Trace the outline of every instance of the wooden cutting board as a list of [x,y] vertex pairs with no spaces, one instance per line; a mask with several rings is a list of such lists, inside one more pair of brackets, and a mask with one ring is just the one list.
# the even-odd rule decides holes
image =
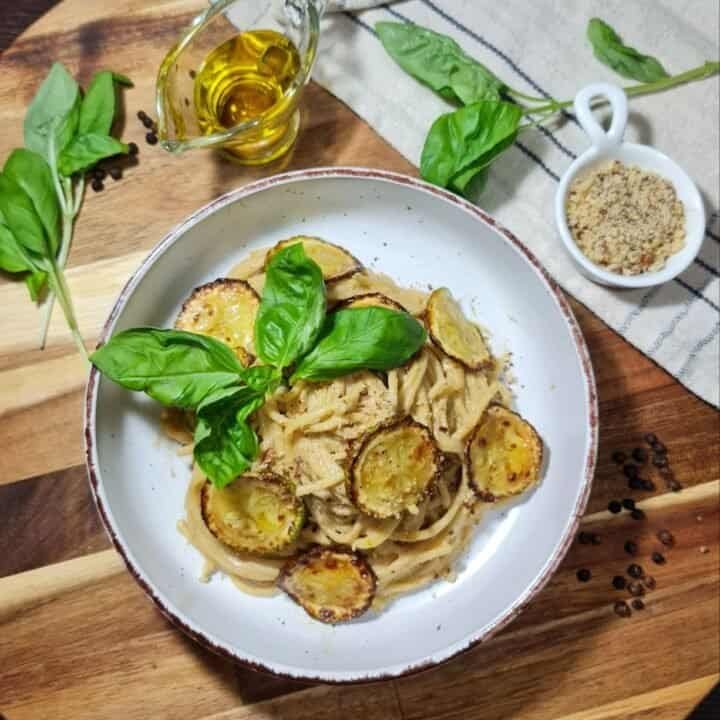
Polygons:
[[[85,373],[59,315],[54,318],[46,351],[37,350],[37,316],[21,285],[0,277],[0,629],[0,716],[12,720],[51,718],[139,718],[426,719],[562,718],[566,720],[682,719],[718,679],[718,415],[577,303],[573,304],[590,347],[599,385],[601,436],[598,470],[583,530],[599,534],[600,545],[574,544],[558,573],[525,613],[498,637],[439,668],[420,675],[363,687],[313,687],[258,674],[215,657],[171,627],[147,600],[107,541],[90,498],[82,463],[81,404]],[[278,168],[250,171],[231,165],[214,153],[196,152],[177,159],[146,145],[135,112],[153,107],[154,73],[164,53],[193,14],[203,8],[203,0],[95,0],[64,0],[19,38],[0,60],[0,159],[21,142],[24,109],[53,60],[61,59],[84,85],[95,70],[107,67],[133,77],[135,88],[125,93],[124,137],[141,145],[140,163],[100,194],[88,193],[71,253],[69,277],[84,335],[92,345],[119,289],[146,253],[175,224],[209,199]],[[302,134],[287,168],[351,164],[417,172],[344,105],[313,84],[305,96]],[[606,511],[609,499],[631,496],[610,453],[640,445],[644,433],[655,432],[668,447],[671,464],[684,490],[632,494],[646,514],[642,520]],[[624,620],[613,613],[613,602],[628,595],[612,588],[611,579],[632,561],[622,548],[629,538],[639,542],[638,562],[655,577],[658,587],[643,598],[646,607]],[[648,555],[661,547],[654,534],[662,528],[673,532],[676,546],[665,550],[666,565],[654,565]],[[585,584],[575,578],[578,568],[590,568],[593,577]]]

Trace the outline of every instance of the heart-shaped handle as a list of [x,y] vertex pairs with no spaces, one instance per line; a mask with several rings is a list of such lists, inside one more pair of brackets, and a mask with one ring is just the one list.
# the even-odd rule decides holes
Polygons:
[[[584,88],[575,96],[574,107],[578,121],[595,147],[605,150],[618,145],[622,142],[625,129],[627,124],[628,112],[627,97],[622,89],[615,85],[607,83],[595,83]],[[594,116],[592,109],[592,101],[598,97],[607,99],[612,109],[612,119],[610,128],[607,132],[603,129]]]

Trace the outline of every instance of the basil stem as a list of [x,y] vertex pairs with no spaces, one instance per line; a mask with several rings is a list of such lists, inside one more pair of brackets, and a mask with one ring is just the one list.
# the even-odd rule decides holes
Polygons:
[[[623,88],[624,92],[631,97],[644,95],[662,91],[684,84],[707,78],[720,73],[720,62],[707,61],[701,65],[684,72],[647,83],[630,86]],[[557,101],[552,100],[546,104],[538,107],[524,109],[524,115],[543,114],[550,114],[573,105],[574,100]],[[598,98],[594,106],[605,104],[606,100],[602,98]]]
[[40,348],[44,350],[55,298],[57,298],[80,355],[87,361],[88,355],[79,328],[70,292],[65,277],[64,272],[72,237],[75,218],[79,209],[84,188],[84,180],[77,184],[78,196],[73,197],[72,180],[61,178],[58,171],[54,132],[50,132],[48,139],[48,150],[49,164],[57,197],[62,213],[62,227],[60,249],[57,256],[49,255],[51,287],[42,307],[43,316],[41,320]]

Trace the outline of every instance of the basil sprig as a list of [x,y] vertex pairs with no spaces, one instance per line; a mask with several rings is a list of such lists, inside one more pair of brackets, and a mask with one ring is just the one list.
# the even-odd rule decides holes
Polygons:
[[110,135],[116,112],[115,84],[131,85],[129,78],[106,71],[96,73],[84,96],[78,85],[61,63],[55,63],[28,108],[24,121],[24,148],[15,149],[7,159],[0,175],[0,269],[24,279],[33,302],[44,300],[40,347],[44,345],[54,300],[57,298],[80,353],[86,355],[64,273],[64,268],[71,244],[74,222],[81,206],[84,190],[83,173],[104,158],[129,151],[127,146]]
[[217,487],[224,487],[249,468],[257,455],[259,445],[257,435],[247,422],[248,417],[257,409],[263,405],[265,400],[265,392],[245,386],[239,386],[216,391],[205,398],[197,408],[194,438],[194,460]]
[[[374,27],[385,50],[406,72],[450,102],[464,106],[441,116],[430,127],[422,153],[420,166],[422,177],[432,183],[466,195],[477,193],[486,185],[490,166],[514,141],[519,132],[532,129],[556,116],[558,112],[572,105],[574,100],[559,101],[548,97],[533,97],[509,86],[483,65],[465,53],[455,40],[412,23],[378,22]],[[720,63],[713,61],[676,75],[670,76],[658,60],[625,45],[615,31],[600,19],[594,18],[589,21],[587,34],[596,58],[619,74],[643,83],[624,88],[628,96],[648,94],[718,74]]]
[[194,410],[198,408],[207,397],[225,388],[236,385],[240,382],[244,369],[229,346],[211,337],[178,330],[148,328],[129,329],[116,335],[106,344],[93,353],[90,360],[104,375],[125,388],[143,392],[164,405]]
[[463,193],[473,178],[490,165],[497,156],[513,143],[517,136],[522,112],[517,105],[502,101],[481,101],[441,116],[434,122],[426,139],[421,158],[421,172],[424,178],[433,183]]
[[619,36],[611,26],[598,18],[593,18],[588,22],[587,37],[591,44],[595,57],[621,76],[641,82],[648,83],[670,77],[660,62],[652,56],[644,55],[635,49],[624,44]]
[[301,360],[290,380],[326,381],[363,369],[386,370],[402,365],[416,353],[426,340],[426,334],[422,325],[408,314],[382,307],[345,308],[329,315],[319,341],[312,351]]
[[375,26],[378,36],[385,49],[405,71],[450,101],[469,104],[482,100],[498,100],[506,85],[486,67],[465,53],[453,39],[425,28],[408,23],[378,22]]
[[268,265],[263,292],[254,330],[255,347],[261,360],[280,369],[288,366],[312,347],[322,326],[326,310],[326,296],[322,273],[318,265],[306,256],[302,243],[295,243],[274,255]]
[[281,384],[285,368],[296,367],[288,382],[329,380],[361,369],[388,370],[404,363],[416,353],[427,339],[423,325],[406,313],[378,307],[345,309],[326,314],[325,286],[319,266],[307,256],[299,242],[280,251],[270,261],[255,327],[255,347],[266,364],[244,369],[229,346],[214,338],[184,331],[137,327],[117,334],[90,357],[91,362],[109,379],[128,389],[144,392],[162,404],[195,411],[194,459],[213,484],[222,488],[250,468],[258,453],[258,438],[247,420]]

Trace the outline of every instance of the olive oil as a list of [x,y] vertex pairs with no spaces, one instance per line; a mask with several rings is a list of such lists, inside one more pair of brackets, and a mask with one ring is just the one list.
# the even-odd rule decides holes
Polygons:
[[270,142],[287,131],[287,117],[284,123],[285,94],[300,70],[300,56],[296,47],[287,37],[273,30],[260,30],[244,32],[230,39],[210,52],[197,72],[194,88],[194,103],[200,129],[206,135],[224,131],[242,123],[260,118],[272,120],[277,115],[278,124],[264,123],[263,136],[258,141]]

